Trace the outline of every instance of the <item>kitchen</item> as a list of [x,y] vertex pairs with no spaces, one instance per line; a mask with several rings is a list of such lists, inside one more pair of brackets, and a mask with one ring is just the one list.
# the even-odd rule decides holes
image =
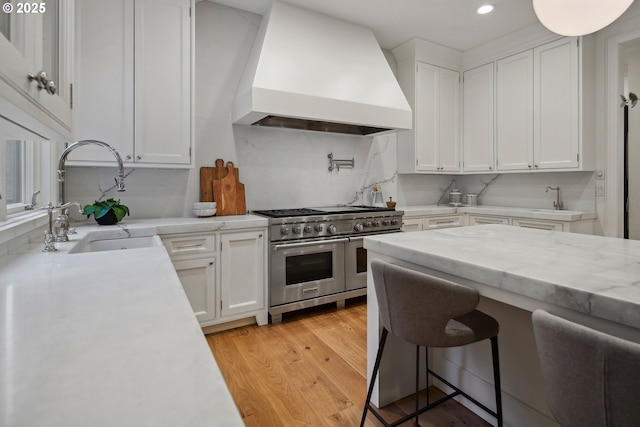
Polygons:
[[[242,182],[246,184],[248,205],[252,209],[268,209],[284,207],[325,206],[341,203],[369,204],[372,185],[381,184],[384,197],[392,196],[400,206],[431,205],[436,203],[453,178],[464,191],[477,191],[496,174],[467,175],[397,174],[397,140],[394,134],[366,138],[239,126],[232,126],[230,111],[239,81],[261,20],[260,15],[203,0],[195,5],[195,145],[196,159],[193,169],[160,169],[140,167],[127,167],[126,192],[108,195],[122,198],[132,210],[132,219],[192,217],[192,204],[199,196],[198,170],[200,166],[211,165],[216,158],[231,160],[240,168]],[[553,209],[554,195],[544,191],[547,186],[561,186],[565,209],[576,211],[598,211],[595,234],[616,235],[616,219],[608,215],[605,197],[595,196],[599,178],[592,172],[549,172],[534,174],[504,174],[486,189],[479,200],[481,205],[542,209]],[[70,167],[67,172],[69,199],[90,203],[112,184],[116,166],[110,162],[105,168]],[[597,169],[607,170],[605,195],[617,194],[613,176],[614,156],[603,156],[611,149],[603,143],[598,144]],[[631,31],[638,8],[635,4],[618,26],[602,32],[600,43],[622,37]],[[331,172],[327,171],[327,156],[331,152],[338,158],[355,159],[354,168]],[[385,54],[394,63],[394,57],[390,50],[397,46],[389,45]],[[468,53],[470,58],[482,55],[482,49]],[[39,207],[49,202],[42,192]],[[599,90],[604,91],[604,83],[599,79]],[[602,110],[601,115],[616,113]],[[606,129],[598,129],[603,136]]]

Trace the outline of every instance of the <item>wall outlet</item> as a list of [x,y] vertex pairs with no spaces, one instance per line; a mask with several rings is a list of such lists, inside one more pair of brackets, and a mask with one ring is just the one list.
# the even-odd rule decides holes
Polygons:
[[596,187],[596,197],[604,197],[605,193],[605,191],[604,184],[597,184]]

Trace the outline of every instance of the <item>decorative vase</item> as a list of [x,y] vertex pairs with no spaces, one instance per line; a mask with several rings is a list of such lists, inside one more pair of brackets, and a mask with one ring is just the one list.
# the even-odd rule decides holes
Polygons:
[[99,218],[95,218],[96,222],[100,225],[112,225],[117,223],[118,221],[116,216],[113,210],[109,210],[105,215]]

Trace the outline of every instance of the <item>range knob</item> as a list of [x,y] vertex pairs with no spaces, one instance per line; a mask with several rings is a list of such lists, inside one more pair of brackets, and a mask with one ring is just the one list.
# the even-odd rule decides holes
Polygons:
[[382,221],[382,225],[384,226],[388,226],[391,225],[391,221],[390,219],[386,219]]
[[363,224],[365,228],[368,228],[372,226],[372,222],[368,220],[363,223]]
[[354,228],[354,231],[359,232],[361,232],[363,229],[363,225],[359,223],[356,223],[353,228]]
[[292,229],[293,233],[296,234],[300,234],[301,232],[301,227],[299,226],[294,226]]
[[324,228],[322,224],[316,224],[314,228],[316,232],[322,232]]
[[336,231],[336,227],[333,225],[329,225],[327,229],[328,233],[330,234],[334,234]]
[[311,233],[312,229],[312,227],[308,225],[305,225],[303,229],[303,232],[306,233]]
[[399,223],[397,219],[392,219],[391,221],[391,225],[398,225],[398,223]]
[[380,221],[377,220],[373,222],[373,226],[376,227],[380,227],[381,225]]
[[282,226],[280,230],[281,235],[285,235],[289,234],[289,231],[288,227],[284,226]]

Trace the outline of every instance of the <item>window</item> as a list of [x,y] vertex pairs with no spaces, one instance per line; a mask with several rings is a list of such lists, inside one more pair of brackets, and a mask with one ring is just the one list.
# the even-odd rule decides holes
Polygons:
[[39,192],[36,209],[45,205],[51,200],[55,203],[55,163],[60,145],[50,141],[45,141],[37,135],[0,118],[0,221],[5,221],[11,217],[33,212],[24,208],[32,203],[32,199],[35,192]]

